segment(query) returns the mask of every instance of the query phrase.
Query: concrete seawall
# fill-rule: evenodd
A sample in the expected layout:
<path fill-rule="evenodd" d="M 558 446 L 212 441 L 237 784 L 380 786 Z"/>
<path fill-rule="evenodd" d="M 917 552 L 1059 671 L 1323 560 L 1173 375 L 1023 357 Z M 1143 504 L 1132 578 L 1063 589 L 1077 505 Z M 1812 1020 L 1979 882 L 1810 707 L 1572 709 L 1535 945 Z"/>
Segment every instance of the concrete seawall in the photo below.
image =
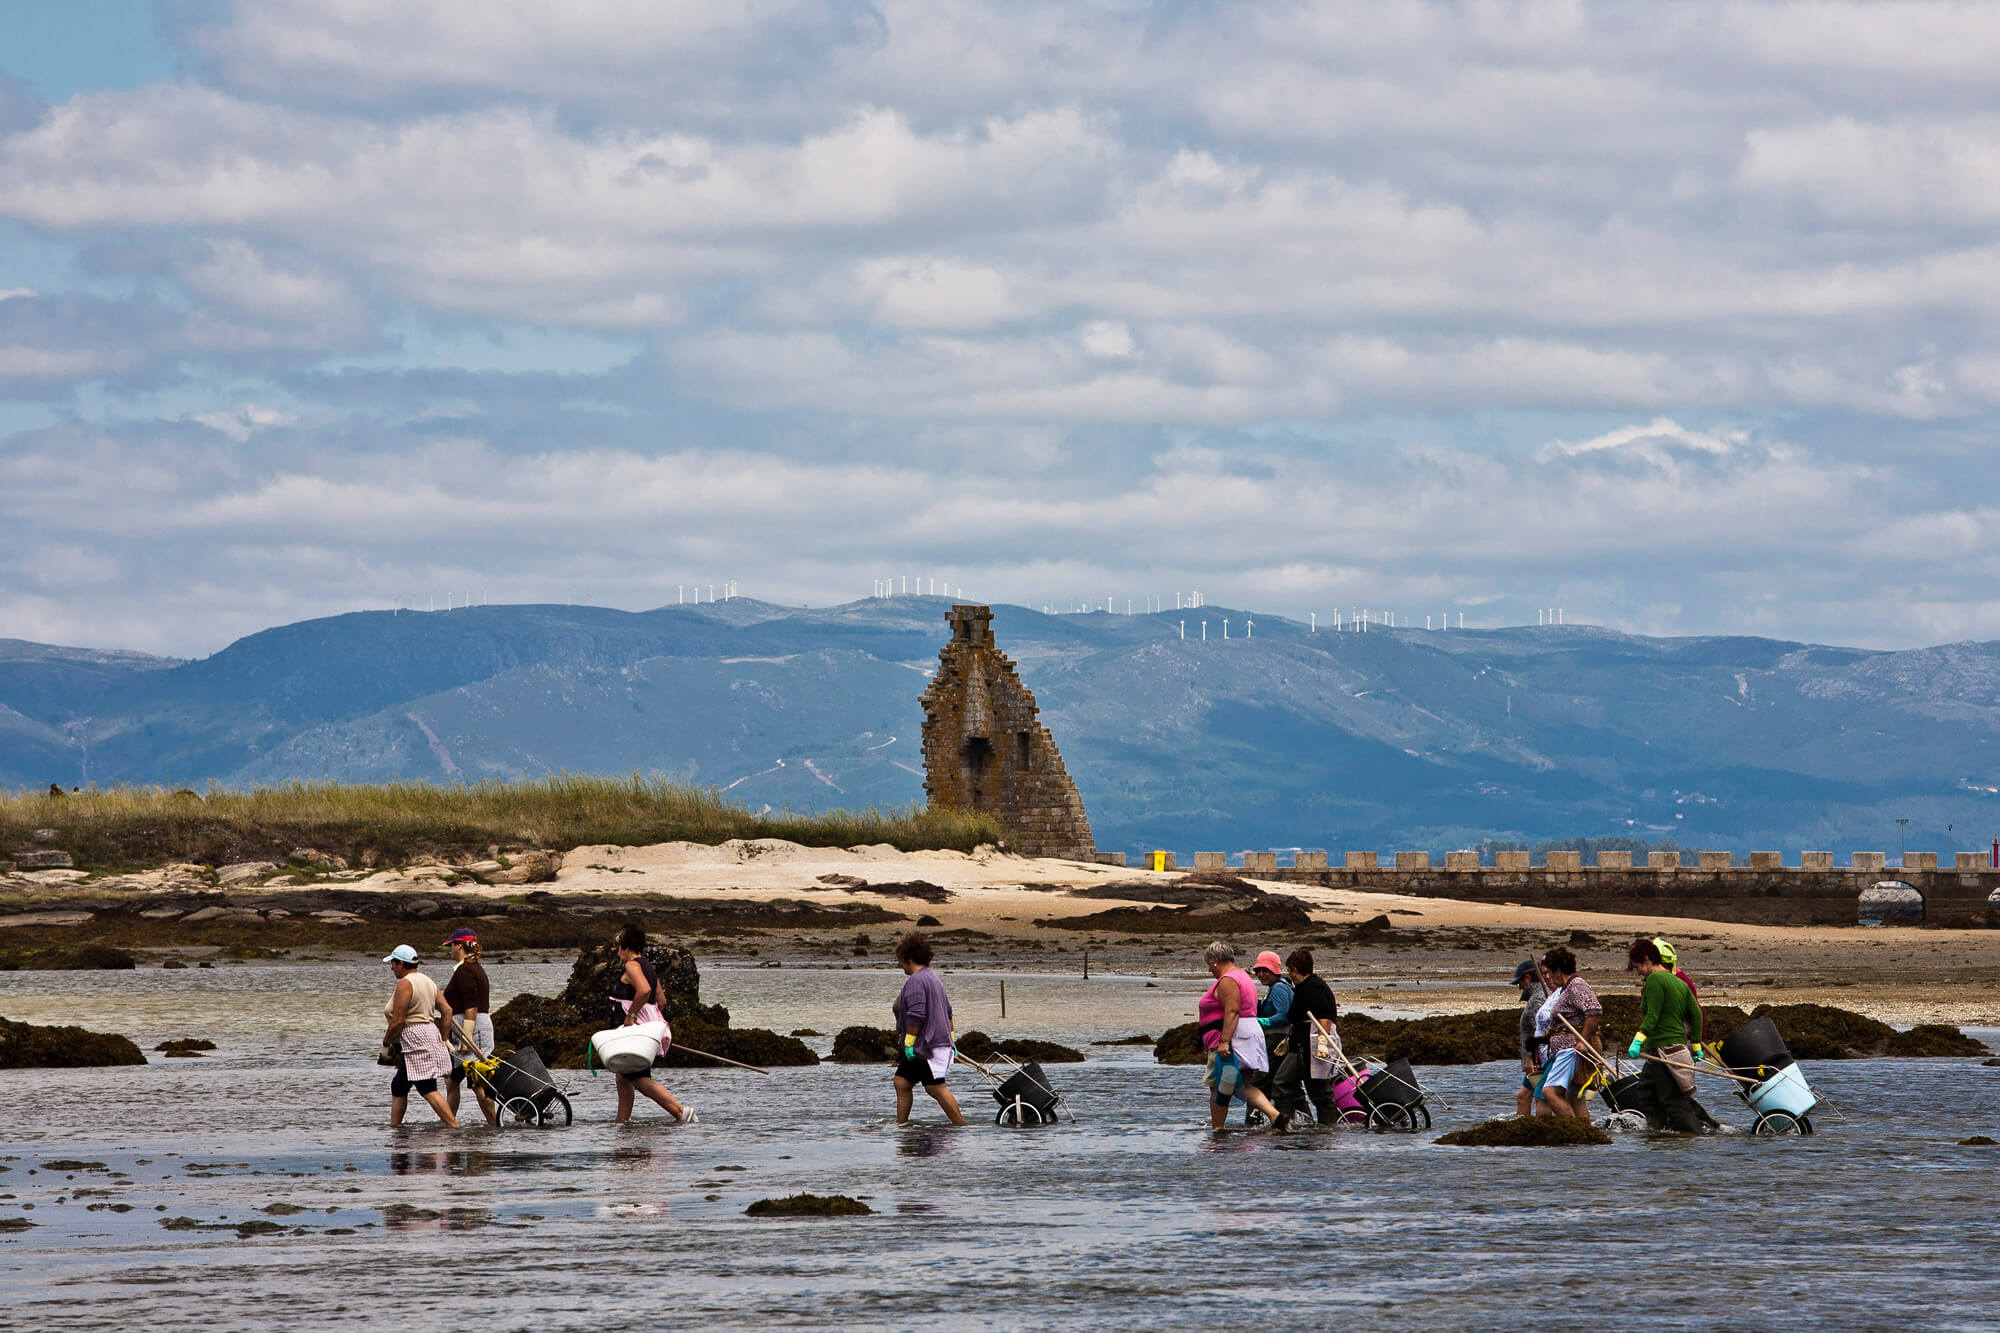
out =
<path fill-rule="evenodd" d="M 1728 853 L 1699 853 L 1696 867 L 1682 867 L 1674 854 L 1656 854 L 1648 865 L 1631 866 L 1629 853 L 1600 853 L 1598 866 L 1582 867 L 1578 852 L 1551 852 L 1546 866 L 1529 866 L 1527 853 L 1499 853 L 1497 866 L 1480 866 L 1475 853 L 1447 853 L 1445 867 L 1434 866 L 1428 853 L 1397 853 L 1387 867 L 1376 853 L 1345 853 L 1345 865 L 1329 866 L 1324 853 L 1299 853 L 1293 866 L 1277 866 L 1275 853 L 1247 853 L 1239 873 L 1262 880 L 1362 891 L 1602 912 L 1619 912 L 1774 925 L 1853 925 L 1866 914 L 1886 920 L 1949 926 L 2000 926 L 2000 869 L 1991 868 L 1984 854 L 1960 854 L 1957 865 L 1939 870 L 1935 853 L 1909 853 L 1900 868 L 1887 866 L 1882 853 L 1854 853 L 1848 867 L 1834 867 L 1832 853 L 1804 853 L 1799 866 L 1784 866 L 1778 853 L 1751 853 L 1749 867 L 1734 867 Z M 1921 896 L 1921 902 L 1862 911 L 1862 895 L 1883 880 L 1904 883 Z M 1220 852 L 1196 854 L 1197 869 L 1220 869 L 1224 860 Z M 1170 853 L 1163 868 L 1180 868 Z"/>

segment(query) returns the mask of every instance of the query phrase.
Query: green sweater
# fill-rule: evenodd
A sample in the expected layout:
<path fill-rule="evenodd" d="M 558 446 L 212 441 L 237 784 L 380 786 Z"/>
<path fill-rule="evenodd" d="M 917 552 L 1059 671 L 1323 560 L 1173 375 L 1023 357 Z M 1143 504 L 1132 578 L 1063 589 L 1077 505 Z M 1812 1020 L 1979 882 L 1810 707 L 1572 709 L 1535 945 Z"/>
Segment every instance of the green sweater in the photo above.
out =
<path fill-rule="evenodd" d="M 1643 1015 L 1640 1027 L 1646 1036 L 1644 1050 L 1702 1041 L 1702 1023 L 1700 1010 L 1688 985 L 1667 969 L 1658 969 L 1647 975 L 1642 988 Z"/>

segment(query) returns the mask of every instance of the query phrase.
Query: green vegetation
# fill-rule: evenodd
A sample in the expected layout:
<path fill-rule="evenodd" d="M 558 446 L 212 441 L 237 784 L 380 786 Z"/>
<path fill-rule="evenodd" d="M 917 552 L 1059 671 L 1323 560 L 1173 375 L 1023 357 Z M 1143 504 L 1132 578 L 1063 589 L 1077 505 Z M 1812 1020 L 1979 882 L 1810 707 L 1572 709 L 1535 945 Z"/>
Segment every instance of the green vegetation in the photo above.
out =
<path fill-rule="evenodd" d="M 485 853 L 489 847 L 569 849 L 588 844 L 641 845 L 680 840 L 712 844 L 731 839 L 777 838 L 814 846 L 892 845 L 903 850 L 965 850 L 1006 839 L 1004 827 L 992 816 L 970 811 L 930 808 L 757 814 L 725 798 L 719 790 L 637 776 L 621 779 L 562 775 L 539 780 L 443 786 L 423 783 L 364 785 L 298 782 L 243 791 L 120 787 L 55 796 L 42 791 L 0 794 L 0 856 L 47 845 L 68 850 L 82 869 L 129 869 L 175 862 L 222 864 L 259 858 L 284 863 L 296 849 L 310 848 L 361 863 L 396 864 L 422 854 Z"/>

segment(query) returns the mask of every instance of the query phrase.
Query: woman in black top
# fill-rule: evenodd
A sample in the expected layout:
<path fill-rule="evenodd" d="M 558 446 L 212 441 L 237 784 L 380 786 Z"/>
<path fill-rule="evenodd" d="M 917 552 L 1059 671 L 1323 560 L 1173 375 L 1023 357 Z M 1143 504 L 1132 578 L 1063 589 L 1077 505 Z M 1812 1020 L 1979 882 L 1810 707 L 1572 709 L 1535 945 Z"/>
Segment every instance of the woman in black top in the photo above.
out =
<path fill-rule="evenodd" d="M 1331 1077 L 1311 1077 L 1313 1055 L 1321 1034 L 1332 1035 L 1338 1007 L 1330 986 L 1314 972 L 1313 953 L 1302 947 L 1291 952 L 1285 964 L 1294 988 L 1290 1011 L 1291 1025 L 1289 1048 L 1274 1074 L 1274 1101 L 1280 1113 L 1275 1127 L 1285 1130 L 1302 1114 L 1308 1095 L 1321 1125 L 1337 1124 L 1338 1116 L 1331 1093 Z"/>
<path fill-rule="evenodd" d="M 490 984 L 481 959 L 481 948 L 475 931 L 461 927 L 444 943 L 456 964 L 442 993 L 454 1016 L 453 1064 L 446 1092 L 447 1103 L 456 1114 L 461 1098 L 461 1086 L 466 1080 L 465 1063 L 474 1058 L 469 1048 L 476 1048 L 479 1057 L 492 1054 L 494 1039 L 490 1008 Z M 497 1124 L 497 1108 L 488 1094 L 476 1081 L 473 1089 L 482 1113 L 488 1124 Z"/>
<path fill-rule="evenodd" d="M 664 996 L 654 964 L 643 956 L 646 945 L 645 931 L 636 925 L 625 925 L 614 944 L 622 965 L 619 979 L 611 988 L 610 999 L 625 1010 L 623 1026 L 658 1020 L 664 1023 Z M 617 1123 L 629 1122 L 635 1103 L 635 1093 L 642 1094 L 673 1115 L 680 1124 L 692 1124 L 698 1119 L 693 1108 L 678 1101 L 667 1089 L 651 1076 L 650 1070 L 638 1075 L 616 1074 L 618 1100 Z M 671 1029 L 660 1047 L 662 1055 L 671 1043 Z"/>

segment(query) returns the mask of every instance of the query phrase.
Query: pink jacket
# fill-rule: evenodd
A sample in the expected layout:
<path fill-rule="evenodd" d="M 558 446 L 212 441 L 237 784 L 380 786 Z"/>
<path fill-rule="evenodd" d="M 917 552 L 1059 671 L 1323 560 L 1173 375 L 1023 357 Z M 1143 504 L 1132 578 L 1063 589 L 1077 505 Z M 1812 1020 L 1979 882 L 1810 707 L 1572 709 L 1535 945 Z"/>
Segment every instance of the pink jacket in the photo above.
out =
<path fill-rule="evenodd" d="M 1222 1034 L 1220 1028 L 1225 1009 L 1218 993 L 1221 977 L 1199 998 L 1197 1014 L 1203 1044 L 1206 1049 L 1213 1050 L 1220 1044 Z M 1255 981 L 1242 968 L 1232 968 L 1224 973 L 1224 978 L 1233 979 L 1238 987 L 1240 1014 L 1255 1017 L 1258 995 Z"/>

